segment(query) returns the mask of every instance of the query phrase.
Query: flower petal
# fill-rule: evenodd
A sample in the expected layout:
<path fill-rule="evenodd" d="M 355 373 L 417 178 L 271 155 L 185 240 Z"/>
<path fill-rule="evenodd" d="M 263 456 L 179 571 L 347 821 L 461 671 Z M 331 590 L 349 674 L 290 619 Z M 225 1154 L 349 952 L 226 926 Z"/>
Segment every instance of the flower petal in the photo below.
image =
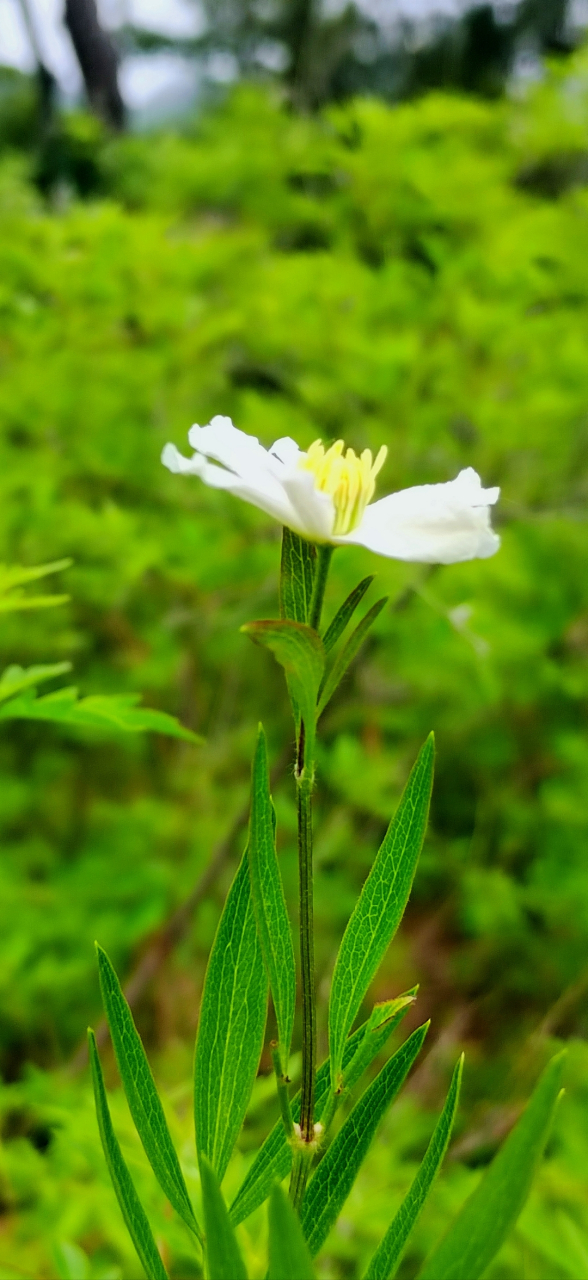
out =
<path fill-rule="evenodd" d="M 500 492 L 498 488 L 484 490 L 479 476 L 471 467 L 459 473 L 455 480 L 442 484 L 418 486 L 398 492 L 368 506 L 359 527 L 351 533 L 334 541 L 359 544 L 381 555 L 407 561 L 446 564 L 491 556 L 498 550 L 500 539 L 491 528 L 489 507 L 497 501 Z"/>
<path fill-rule="evenodd" d="M 282 484 L 294 512 L 295 522 L 290 527 L 311 541 L 320 543 L 334 541 L 332 534 L 335 517 L 335 510 L 332 497 L 316 488 L 314 474 L 297 466 L 292 469 L 285 469 Z"/>
<path fill-rule="evenodd" d="M 198 450 L 190 460 L 182 456 L 173 444 L 165 445 L 162 454 L 162 462 L 170 471 L 197 475 L 210 487 L 227 490 L 265 512 L 281 523 L 296 527 L 297 518 L 283 487 L 270 465 L 269 454 L 259 443 L 256 438 L 236 429 L 229 418 L 218 415 L 206 427 L 194 426 L 189 431 L 190 443 Z"/>
<path fill-rule="evenodd" d="M 162 450 L 161 461 L 164 466 L 173 473 L 201 475 L 205 461 L 200 455 L 196 454 L 190 459 L 185 458 L 173 443 L 167 443 Z"/>

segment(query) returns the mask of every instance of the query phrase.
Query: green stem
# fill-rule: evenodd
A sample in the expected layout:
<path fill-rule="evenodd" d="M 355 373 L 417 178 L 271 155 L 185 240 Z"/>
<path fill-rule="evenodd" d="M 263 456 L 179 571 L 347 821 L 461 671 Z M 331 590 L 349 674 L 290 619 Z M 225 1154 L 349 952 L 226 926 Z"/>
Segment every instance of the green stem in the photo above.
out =
<path fill-rule="evenodd" d="M 272 1061 L 276 1078 L 277 1090 L 281 1113 L 286 1135 L 289 1141 L 293 1136 L 294 1130 L 289 1097 L 288 1086 L 289 1082 L 283 1071 L 281 1056 L 277 1046 L 272 1049 Z"/>
<path fill-rule="evenodd" d="M 312 775 L 306 762 L 301 775 L 297 780 L 298 804 L 298 837 L 300 892 L 300 939 L 302 998 L 302 1066 L 300 1128 L 302 1140 L 306 1143 L 314 1142 L 314 1096 L 316 1065 L 316 1023 L 314 977 L 313 883 L 312 846 Z"/>
<path fill-rule="evenodd" d="M 328 544 L 323 544 L 317 547 L 318 555 L 310 609 L 309 624 L 315 631 L 319 630 L 324 595 L 331 559 L 335 548 Z"/>

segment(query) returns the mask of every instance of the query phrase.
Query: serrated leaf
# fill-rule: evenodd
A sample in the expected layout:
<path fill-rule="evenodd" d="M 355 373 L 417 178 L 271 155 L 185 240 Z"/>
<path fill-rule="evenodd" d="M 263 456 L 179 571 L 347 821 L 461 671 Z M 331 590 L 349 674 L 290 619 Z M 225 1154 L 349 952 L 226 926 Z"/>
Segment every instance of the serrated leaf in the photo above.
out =
<path fill-rule="evenodd" d="M 156 709 L 140 707 L 136 705 L 140 700 L 140 694 L 94 695 L 79 699 L 76 687 L 68 687 L 38 698 L 31 688 L 0 706 L 0 720 L 26 719 L 130 733 L 153 731 L 198 744 L 202 743 L 202 738 L 180 724 L 174 717 Z"/>
<path fill-rule="evenodd" d="M 400 922 L 407 902 L 426 830 L 433 776 L 434 754 L 434 740 L 431 734 L 423 747 L 411 772 L 399 804 L 346 929 L 337 958 L 331 986 L 329 1017 L 329 1040 L 333 1088 L 338 1090 L 343 1048 L 347 1035 L 359 1010 L 361 1003 Z"/>
<path fill-rule="evenodd" d="M 30 568 L 15 566 L 0 565 L 0 612 L 28 610 L 51 607 L 67 602 L 70 598 L 67 594 L 32 596 L 27 596 L 20 588 L 24 585 L 69 567 L 72 562 L 69 558 Z"/>
<path fill-rule="evenodd" d="M 89 1052 L 98 1125 L 105 1157 L 113 1185 L 123 1217 L 137 1253 L 149 1280 L 168 1280 L 167 1273 L 156 1246 L 147 1217 L 139 1199 L 124 1159 L 112 1125 L 94 1034 L 90 1029 L 88 1033 Z"/>
<path fill-rule="evenodd" d="M 209 958 L 202 998 L 196 1046 L 194 1098 L 196 1140 L 199 1155 L 207 1156 L 220 1182 L 224 1174 L 244 1117 L 259 1064 L 266 1021 L 268 984 L 254 916 L 247 852 L 242 860 L 228 895 Z"/>
<path fill-rule="evenodd" d="M 388 601 L 388 597 L 383 597 L 374 604 L 355 629 L 336 658 L 330 670 L 326 674 L 319 692 L 317 718 L 321 715 L 357 653 L 369 630 Z"/>
<path fill-rule="evenodd" d="M 278 1030 L 278 1040 L 282 1074 L 286 1076 L 294 1020 L 296 993 L 296 967 L 290 925 L 276 851 L 272 805 L 269 788 L 269 777 L 265 733 L 260 725 L 252 773 L 252 787 L 248 855 L 252 897 L 259 939 L 272 995 Z"/>
<path fill-rule="evenodd" d="M 231 1220 L 236 1225 L 250 1215 L 266 1198 L 274 1181 L 281 1181 L 291 1171 L 292 1153 L 285 1134 L 281 1118 L 275 1125 L 259 1150 L 234 1200 L 230 1210 Z M 354 1071 L 358 1051 L 367 1032 L 367 1021 L 350 1036 L 345 1045 L 343 1061 L 343 1089 L 351 1088 L 359 1077 Z M 409 1004 L 403 1004 L 398 1013 L 375 1030 L 371 1038 L 369 1062 L 364 1062 L 363 1070 L 380 1052 L 389 1037 L 405 1015 Z M 330 1092 L 330 1064 L 328 1059 L 318 1068 L 315 1085 L 315 1122 L 320 1120 Z M 297 1122 L 300 1116 L 300 1091 L 292 1100 L 291 1108 L 293 1119 Z M 407 996 L 413 996 L 414 992 L 408 992 Z"/>
<path fill-rule="evenodd" d="M 280 613 L 282 618 L 305 624 L 309 621 L 316 561 L 316 550 L 315 546 L 284 526 L 282 541 L 280 582 Z"/>
<path fill-rule="evenodd" d="M 310 1252 L 314 1256 L 321 1247 L 335 1222 L 350 1191 L 382 1117 L 401 1087 L 423 1043 L 428 1027 L 428 1023 L 417 1029 L 389 1060 L 356 1104 L 319 1164 L 307 1188 L 302 1205 L 301 1219 Z"/>
<path fill-rule="evenodd" d="M 481 1181 L 464 1205 L 440 1243 L 426 1261 L 419 1275 L 419 1280 L 480 1280 L 514 1225 L 524 1205 L 546 1144 L 560 1090 L 565 1052 L 555 1056 L 546 1066 L 522 1115 L 494 1158 Z"/>
<path fill-rule="evenodd" d="M 162 1106 L 143 1046 L 116 974 L 106 953 L 96 945 L 100 984 L 103 1001 L 119 1072 L 133 1121 L 152 1169 L 162 1189 L 173 1207 L 190 1229 L 202 1240 L 202 1235 L 190 1199 Z"/>
<path fill-rule="evenodd" d="M 346 599 L 338 611 L 322 637 L 325 652 L 329 653 L 345 629 L 364 596 L 374 580 L 375 575 L 370 575 L 362 580 Z"/>
<path fill-rule="evenodd" d="M 69 557 L 57 561 L 31 567 L 12 565 L 0 564 L 0 596 L 15 588 L 40 579 L 54 573 L 69 568 L 73 562 Z"/>
<path fill-rule="evenodd" d="M 0 612 L 23 611 L 33 610 L 54 607 L 69 602 L 70 596 L 66 594 L 28 596 L 18 591 L 10 595 L 0 599 Z"/>
<path fill-rule="evenodd" d="M 314 1280 L 315 1275 L 311 1259 L 297 1214 L 279 1184 L 274 1184 L 270 1196 L 268 1211 L 269 1233 L 269 1261 L 268 1280 Z"/>
<path fill-rule="evenodd" d="M 213 1167 L 204 1155 L 200 1155 L 200 1168 L 208 1266 L 207 1273 L 210 1280 L 248 1280 L 244 1264 L 229 1217 L 227 1209 Z"/>
<path fill-rule="evenodd" d="M 390 1280 L 395 1275 L 407 1242 L 431 1189 L 444 1157 L 450 1138 L 459 1099 L 463 1062 L 463 1054 L 456 1065 L 442 1113 L 436 1125 L 423 1160 L 406 1196 L 368 1267 L 365 1280 Z"/>
<path fill-rule="evenodd" d="M 317 697 L 324 670 L 325 655 L 321 639 L 313 629 L 300 623 L 284 620 L 270 620 L 248 623 L 240 629 L 256 643 L 268 648 L 286 672 L 293 702 L 304 722 L 309 759 L 313 757 L 313 746 L 315 727 Z"/>
<path fill-rule="evenodd" d="M 35 687 L 40 683 L 71 671 L 71 663 L 67 662 L 45 665 L 37 665 L 27 668 L 23 668 L 17 665 L 12 665 L 5 669 L 0 678 L 0 702 L 19 694 L 28 688 Z"/>

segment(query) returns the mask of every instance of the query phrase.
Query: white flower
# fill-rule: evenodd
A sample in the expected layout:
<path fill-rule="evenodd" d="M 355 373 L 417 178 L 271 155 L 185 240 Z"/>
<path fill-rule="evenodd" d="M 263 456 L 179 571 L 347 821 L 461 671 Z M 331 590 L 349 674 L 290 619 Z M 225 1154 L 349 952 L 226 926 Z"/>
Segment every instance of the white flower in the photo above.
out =
<path fill-rule="evenodd" d="M 267 451 L 255 438 L 235 428 L 229 418 L 216 415 L 207 427 L 192 426 L 188 438 L 196 453 L 187 460 L 172 443 L 165 446 L 161 460 L 171 472 L 197 475 L 209 486 L 227 490 L 246 500 L 310 541 L 337 545 L 358 544 L 386 557 L 429 563 L 449 563 L 490 556 L 498 550 L 499 540 L 490 525 L 490 508 L 499 497 L 499 488 L 483 489 L 479 475 L 471 467 L 461 471 L 452 482 L 408 488 L 372 503 L 376 476 L 384 461 L 387 449 L 381 448 L 374 462 L 368 449 L 358 457 L 339 440 L 326 451 L 319 440 L 303 453 L 291 438 L 280 439 Z"/>

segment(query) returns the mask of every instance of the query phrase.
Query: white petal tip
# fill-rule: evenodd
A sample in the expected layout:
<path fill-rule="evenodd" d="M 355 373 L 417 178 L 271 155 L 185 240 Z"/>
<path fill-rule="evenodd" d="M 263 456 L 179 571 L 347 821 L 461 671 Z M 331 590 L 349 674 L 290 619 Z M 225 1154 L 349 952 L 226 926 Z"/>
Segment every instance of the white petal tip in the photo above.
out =
<path fill-rule="evenodd" d="M 175 474 L 200 474 L 202 470 L 203 460 L 196 455 L 191 459 L 185 458 L 179 451 L 173 443 L 167 443 L 162 450 L 161 459 L 162 464 L 171 472 Z"/>

